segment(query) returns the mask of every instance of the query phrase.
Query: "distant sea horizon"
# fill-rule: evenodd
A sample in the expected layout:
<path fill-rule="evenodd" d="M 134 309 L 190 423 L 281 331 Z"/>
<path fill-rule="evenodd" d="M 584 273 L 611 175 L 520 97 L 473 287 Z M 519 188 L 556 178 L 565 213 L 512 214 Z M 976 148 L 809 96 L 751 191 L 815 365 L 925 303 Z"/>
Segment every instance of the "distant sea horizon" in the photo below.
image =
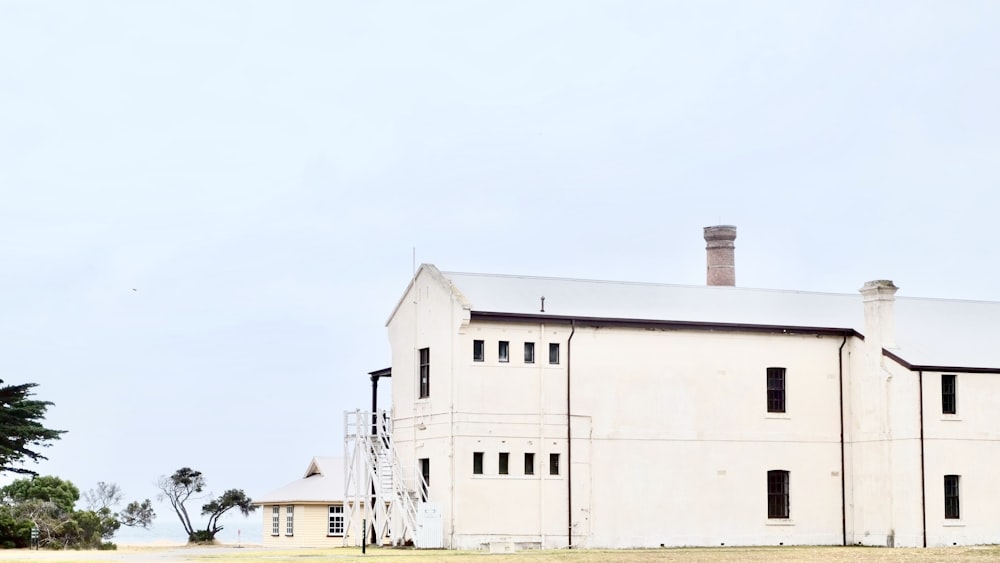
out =
<path fill-rule="evenodd" d="M 176 515 L 172 513 L 159 514 L 149 529 L 121 527 L 110 541 L 118 545 L 148 546 L 163 545 L 183 545 L 187 543 L 187 535 Z M 258 511 L 245 518 L 241 514 L 219 520 L 224 529 L 217 534 L 216 540 L 223 544 L 258 545 L 262 544 L 262 521 Z M 204 520 L 192 519 L 196 528 L 204 525 Z"/>

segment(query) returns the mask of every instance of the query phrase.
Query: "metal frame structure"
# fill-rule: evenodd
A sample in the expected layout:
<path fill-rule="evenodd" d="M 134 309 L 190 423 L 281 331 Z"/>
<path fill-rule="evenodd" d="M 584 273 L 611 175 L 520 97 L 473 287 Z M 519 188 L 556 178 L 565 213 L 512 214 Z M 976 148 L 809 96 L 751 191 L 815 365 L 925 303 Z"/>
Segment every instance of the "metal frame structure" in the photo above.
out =
<path fill-rule="evenodd" d="M 367 411 L 356 410 L 344 412 L 345 508 L 344 544 L 360 546 L 364 537 L 372 544 L 404 545 L 412 541 L 417 548 L 417 518 L 418 506 L 426 496 L 427 486 L 421 473 L 413 467 L 403 467 L 396 452 L 392 439 L 392 418 L 389 410 Z"/>

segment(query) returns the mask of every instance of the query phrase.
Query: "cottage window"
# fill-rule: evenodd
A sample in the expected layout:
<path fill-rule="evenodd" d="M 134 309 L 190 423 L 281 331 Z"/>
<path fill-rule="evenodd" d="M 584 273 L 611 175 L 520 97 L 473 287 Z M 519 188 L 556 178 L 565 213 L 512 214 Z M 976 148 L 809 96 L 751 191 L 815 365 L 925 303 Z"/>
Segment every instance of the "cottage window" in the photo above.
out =
<path fill-rule="evenodd" d="M 483 362 L 485 359 L 485 346 L 483 340 L 473 340 L 473 362 Z"/>
<path fill-rule="evenodd" d="M 534 475 L 534 453 L 524 453 L 524 475 Z"/>
<path fill-rule="evenodd" d="M 777 367 L 769 367 L 767 370 L 767 412 L 774 413 L 782 413 L 786 412 L 785 386 L 785 368 Z"/>
<path fill-rule="evenodd" d="M 286 519 L 285 536 L 292 536 L 294 533 L 294 505 L 286 506 Z"/>
<path fill-rule="evenodd" d="M 560 343 L 549 343 L 549 364 L 560 364 Z"/>
<path fill-rule="evenodd" d="M 484 452 L 474 452 L 473 457 L 473 475 L 483 475 L 483 468 Z"/>
<path fill-rule="evenodd" d="M 959 486 L 960 482 L 960 475 L 944 475 L 944 497 L 945 519 L 960 519 L 960 490 Z"/>
<path fill-rule="evenodd" d="M 533 342 L 524 342 L 524 364 L 534 364 L 535 343 Z"/>
<path fill-rule="evenodd" d="M 328 533 L 329 536 L 344 536 L 344 509 L 343 505 L 331 505 L 329 508 Z"/>
<path fill-rule="evenodd" d="M 271 536 L 280 536 L 280 506 L 274 505 L 272 508 L 272 525 Z"/>
<path fill-rule="evenodd" d="M 498 354 L 498 362 L 505 363 L 509 362 L 509 341 L 499 341 Z"/>
<path fill-rule="evenodd" d="M 501 475 L 505 475 L 509 474 L 509 452 L 500 452 L 498 462 L 498 473 Z"/>
<path fill-rule="evenodd" d="M 549 458 L 549 475 L 559 475 L 560 467 L 559 469 L 560 453 L 550 453 Z"/>
<path fill-rule="evenodd" d="M 942 414 L 957 414 L 957 394 L 956 375 L 950 374 L 942 374 L 941 380 Z"/>
<path fill-rule="evenodd" d="M 784 470 L 772 470 L 767 472 L 768 514 L 768 518 L 777 518 L 786 519 L 790 517 L 789 472 Z"/>
<path fill-rule="evenodd" d="M 428 398 L 430 390 L 430 359 L 429 348 L 423 348 L 419 350 L 419 398 Z"/>

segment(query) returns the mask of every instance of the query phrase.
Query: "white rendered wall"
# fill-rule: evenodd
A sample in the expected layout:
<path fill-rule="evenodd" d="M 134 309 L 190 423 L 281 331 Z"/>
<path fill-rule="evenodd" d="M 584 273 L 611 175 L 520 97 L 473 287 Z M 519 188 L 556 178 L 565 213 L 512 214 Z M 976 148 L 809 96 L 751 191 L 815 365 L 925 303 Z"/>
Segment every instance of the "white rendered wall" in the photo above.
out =
<path fill-rule="evenodd" d="M 432 498 L 443 505 L 448 547 L 480 547 L 492 541 L 526 542 L 555 547 L 567 545 L 566 458 L 566 364 L 572 352 L 573 386 L 573 544 L 582 546 L 613 547 L 707 544 L 839 544 L 841 540 L 839 410 L 837 351 L 841 338 L 746 333 L 578 327 L 569 350 L 570 326 L 473 322 L 465 326 L 452 296 L 419 279 L 404 302 L 416 301 L 411 312 L 398 311 L 389 327 L 393 348 L 393 380 L 397 443 L 407 456 L 432 459 Z M 772 468 L 791 471 L 791 519 L 767 520 L 766 472 Z M 784 367 L 787 371 L 787 414 L 766 413 L 766 367 Z M 432 390 L 430 401 L 416 400 L 416 348 L 432 347 Z M 509 451 L 511 475 L 496 475 L 498 452 Z M 536 342 L 536 363 L 526 366 L 522 354 L 524 341 Z M 536 453 L 535 476 L 523 476 L 523 453 Z M 549 453 L 561 453 L 561 474 L 547 475 Z M 548 342 L 561 343 L 560 365 L 548 364 Z M 486 361 L 473 362 L 473 339 L 485 341 Z M 497 341 L 510 342 L 510 362 L 498 362 Z M 484 475 L 471 474 L 475 451 L 484 452 Z"/>

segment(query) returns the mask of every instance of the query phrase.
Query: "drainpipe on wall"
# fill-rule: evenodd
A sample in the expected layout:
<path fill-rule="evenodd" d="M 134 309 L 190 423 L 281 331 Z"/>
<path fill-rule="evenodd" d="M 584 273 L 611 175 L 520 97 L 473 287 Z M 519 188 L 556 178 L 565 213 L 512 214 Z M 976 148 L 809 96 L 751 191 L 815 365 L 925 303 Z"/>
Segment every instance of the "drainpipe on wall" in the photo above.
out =
<path fill-rule="evenodd" d="M 846 519 L 846 504 L 845 459 L 845 443 L 844 400 L 843 371 L 843 349 L 847 341 L 846 333 L 838 350 L 838 374 L 840 410 L 840 439 L 841 485 L 842 517 L 842 545 L 847 546 Z"/>
<path fill-rule="evenodd" d="M 567 470 L 567 505 L 568 549 L 572 549 L 573 545 L 572 534 L 573 527 L 572 516 L 572 446 L 571 421 L 571 342 L 575 332 L 575 321 L 571 319 L 571 332 L 567 341 L 567 349 L 566 353 L 567 369 L 566 375 L 567 391 L 566 399 L 567 409 L 567 458 L 566 462 Z"/>
<path fill-rule="evenodd" d="M 923 396 L 923 371 L 918 371 L 919 401 L 920 450 L 921 472 L 921 497 L 922 519 L 922 547 L 927 548 L 926 502 L 925 470 L 924 447 L 924 435 Z"/>

